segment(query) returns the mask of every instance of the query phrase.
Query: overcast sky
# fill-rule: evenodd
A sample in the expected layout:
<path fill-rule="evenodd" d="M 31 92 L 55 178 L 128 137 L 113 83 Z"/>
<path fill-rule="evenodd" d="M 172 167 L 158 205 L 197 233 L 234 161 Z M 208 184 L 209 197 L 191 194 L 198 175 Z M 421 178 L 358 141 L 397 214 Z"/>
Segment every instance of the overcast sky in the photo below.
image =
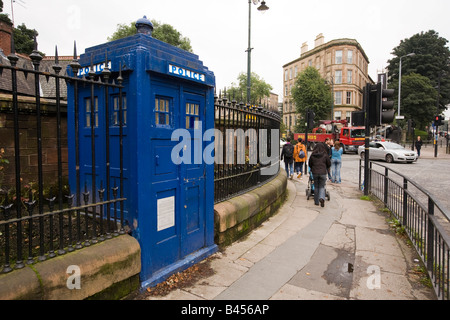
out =
<path fill-rule="evenodd" d="M 56 44 L 60 55 L 73 55 L 73 41 L 77 40 L 78 54 L 83 53 L 85 48 L 106 42 L 115 30 L 118 23 L 130 23 L 144 16 L 173 26 L 190 40 L 194 51 L 208 68 L 215 73 L 218 90 L 236 81 L 238 74 L 247 71 L 248 22 L 248 0 L 65 0 L 14 0 L 14 21 L 16 26 L 24 22 L 27 27 L 38 31 L 39 50 L 53 56 Z M 450 0 L 384 0 L 372 1 L 350 0 L 265 0 L 269 10 L 263 14 L 258 11 L 256 5 L 251 5 L 252 21 L 252 70 L 273 87 L 273 91 L 282 101 L 283 73 L 282 66 L 299 57 L 302 43 L 307 41 L 310 49 L 314 47 L 314 40 L 319 33 L 323 33 L 326 42 L 340 38 L 356 39 L 362 46 L 369 58 L 369 75 L 376 81 L 378 72 L 385 68 L 394 48 L 403 40 L 423 31 L 434 30 L 450 41 Z M 4 13 L 11 14 L 11 0 L 4 0 Z"/>

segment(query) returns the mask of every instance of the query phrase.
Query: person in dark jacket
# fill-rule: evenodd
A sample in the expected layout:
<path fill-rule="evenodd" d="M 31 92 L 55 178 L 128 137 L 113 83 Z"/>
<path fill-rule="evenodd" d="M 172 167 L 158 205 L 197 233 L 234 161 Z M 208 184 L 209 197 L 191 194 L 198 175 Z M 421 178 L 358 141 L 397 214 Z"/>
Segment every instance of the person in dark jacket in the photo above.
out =
<path fill-rule="evenodd" d="M 416 141 L 415 144 L 415 145 L 418 155 L 419 158 L 421 154 L 421 150 L 423 143 L 420 136 L 418 136 Z"/>
<path fill-rule="evenodd" d="M 327 175 L 331 166 L 331 162 L 326 147 L 323 143 L 318 143 L 315 147 L 309 159 L 308 164 L 313 175 L 315 192 L 314 193 L 314 201 L 317 206 L 320 202 L 321 207 L 324 207 L 325 201 L 325 187 L 327 179 Z"/>
<path fill-rule="evenodd" d="M 287 142 L 283 147 L 281 155 L 281 160 L 284 160 L 285 164 L 285 169 L 287 173 L 288 178 L 292 180 L 293 179 L 294 169 L 294 146 L 290 143 L 291 139 L 287 137 Z"/>

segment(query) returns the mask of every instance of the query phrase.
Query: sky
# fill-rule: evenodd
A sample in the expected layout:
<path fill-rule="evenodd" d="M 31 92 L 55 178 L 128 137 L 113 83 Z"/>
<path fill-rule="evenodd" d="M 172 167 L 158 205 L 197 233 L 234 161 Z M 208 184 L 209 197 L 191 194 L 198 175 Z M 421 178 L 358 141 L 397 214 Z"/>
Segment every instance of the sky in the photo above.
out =
<path fill-rule="evenodd" d="M 116 29 L 119 23 L 130 23 L 144 16 L 171 25 L 191 40 L 193 50 L 208 69 L 215 73 L 217 91 L 236 83 L 239 73 L 247 71 L 248 24 L 249 5 L 247 0 L 77 0 L 4 0 L 4 12 L 12 16 L 11 5 L 13 1 L 14 22 L 16 26 L 25 23 L 27 27 L 38 31 L 38 49 L 48 55 L 53 55 L 57 44 L 59 55 L 73 55 L 73 41 L 77 42 L 78 54 L 83 53 L 86 48 L 106 42 Z M 391 52 L 401 41 L 423 31 L 434 30 L 450 41 L 450 0 L 383 0 L 373 1 L 347 0 L 316 0 L 312 1 L 290 0 L 265 0 L 269 10 L 263 13 L 257 10 L 258 5 L 251 4 L 251 28 L 252 70 L 273 87 L 272 92 L 278 94 L 281 103 L 283 92 L 283 65 L 299 57 L 302 43 L 307 42 L 311 50 L 317 35 L 323 33 L 326 42 L 341 38 L 357 39 L 369 58 L 369 75 L 376 81 L 377 74 L 387 66 L 387 61 L 392 58 Z"/>

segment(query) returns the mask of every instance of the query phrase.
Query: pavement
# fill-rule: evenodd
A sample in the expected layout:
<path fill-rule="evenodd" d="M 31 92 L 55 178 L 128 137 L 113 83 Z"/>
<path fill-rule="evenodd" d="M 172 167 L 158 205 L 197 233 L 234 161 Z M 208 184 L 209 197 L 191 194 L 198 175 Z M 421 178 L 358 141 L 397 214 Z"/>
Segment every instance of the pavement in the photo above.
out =
<path fill-rule="evenodd" d="M 415 249 L 408 245 L 404 238 L 396 235 L 389 223 L 386 213 L 377 208 L 376 202 L 362 199 L 363 194 L 358 189 L 357 183 L 345 180 L 340 184 L 327 183 L 327 190 L 330 194 L 330 201 L 326 201 L 324 207 L 316 206 L 313 199 L 307 200 L 306 193 L 308 178 L 288 180 L 286 201 L 276 214 L 243 239 L 221 250 L 201 263 L 211 271 L 193 284 L 171 291 L 168 295 L 146 297 L 147 300 L 323 300 L 435 300 L 434 291 L 420 282 L 422 275 L 417 271 L 421 263 Z M 427 149 L 422 149 L 423 157 L 431 157 Z"/>

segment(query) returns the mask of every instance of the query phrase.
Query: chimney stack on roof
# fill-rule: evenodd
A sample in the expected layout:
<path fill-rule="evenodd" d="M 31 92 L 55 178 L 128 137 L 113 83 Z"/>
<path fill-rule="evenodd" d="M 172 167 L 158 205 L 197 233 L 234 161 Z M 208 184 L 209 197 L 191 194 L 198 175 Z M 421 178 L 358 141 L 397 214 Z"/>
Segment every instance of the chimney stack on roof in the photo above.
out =
<path fill-rule="evenodd" d="M 11 52 L 11 39 L 13 27 L 12 29 L 12 23 L 9 23 L 5 21 L 0 21 L 0 49 L 2 49 L 6 57 L 7 56 L 12 53 Z"/>

